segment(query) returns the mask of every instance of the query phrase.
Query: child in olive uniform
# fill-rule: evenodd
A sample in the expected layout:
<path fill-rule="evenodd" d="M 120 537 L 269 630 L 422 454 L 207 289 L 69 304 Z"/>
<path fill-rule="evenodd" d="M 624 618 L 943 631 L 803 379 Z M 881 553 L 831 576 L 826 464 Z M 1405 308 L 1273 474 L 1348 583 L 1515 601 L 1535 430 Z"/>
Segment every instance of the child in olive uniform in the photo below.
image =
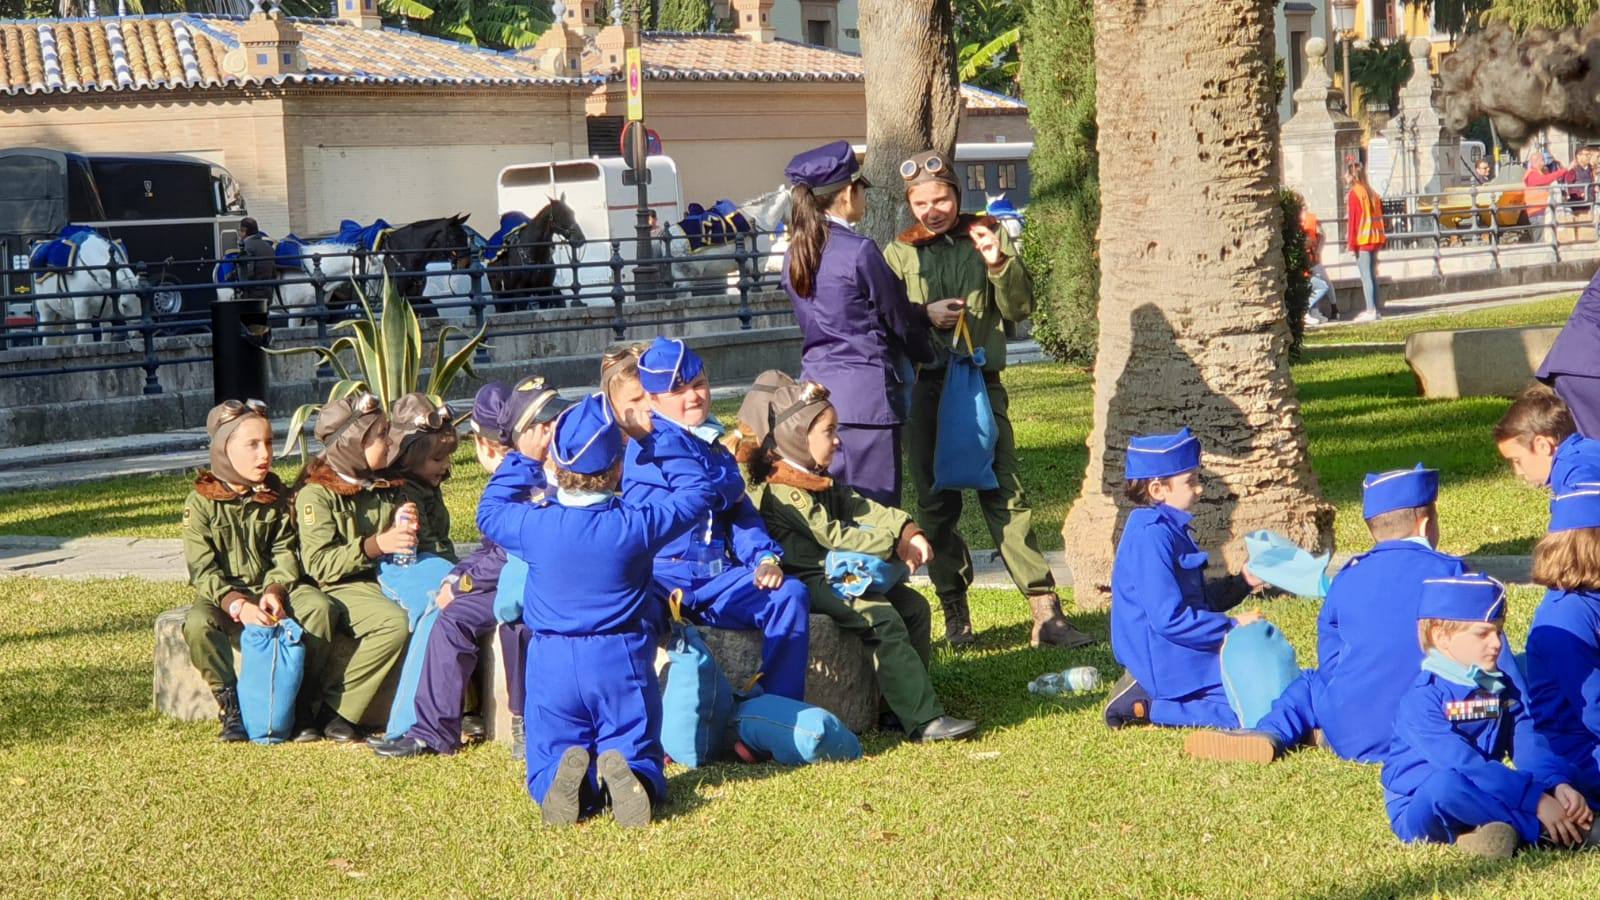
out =
<path fill-rule="evenodd" d="M 411 501 L 401 492 L 401 485 L 376 475 L 392 458 L 390 424 L 377 397 L 364 392 L 324 404 L 316 422 L 315 433 L 326 449 L 303 470 L 295 500 L 303 569 L 331 598 L 359 643 L 341 682 L 327 685 L 323 735 L 342 744 L 360 739 L 356 727 L 390 672 L 398 665 L 410 636 L 405 609 L 385 598 L 377 583 L 377 562 L 385 556 L 402 552 L 439 553 L 438 543 L 418 542 L 419 523 L 435 519 L 432 511 L 410 510 L 410 525 L 396 517 Z"/>
<path fill-rule="evenodd" d="M 872 501 L 826 475 L 838 446 L 838 417 L 829 400 L 827 389 L 815 383 L 798 384 L 781 371 L 763 373 L 741 407 L 737 456 L 748 467 L 749 495 L 774 539 L 782 546 L 784 571 L 807 586 L 812 610 L 829 615 L 842 628 L 859 634 L 871 649 L 884 702 L 912 740 L 929 742 L 967 737 L 976 732 L 978 723 L 946 716 L 932 686 L 929 674 L 931 613 L 926 599 L 902 580 L 883 591 L 845 600 L 836 594 L 823 568 L 829 551 L 848 551 L 901 560 L 912 570 L 928 562 L 933 550 L 908 513 Z"/>
<path fill-rule="evenodd" d="M 307 662 L 297 713 L 296 741 L 316 740 L 321 734 L 312 726 L 319 711 L 322 670 L 327 658 L 333 629 L 331 600 L 315 587 L 302 583 L 288 490 L 271 470 L 273 456 L 272 433 L 265 403 L 229 401 L 211 409 L 206 422 L 211 441 L 209 470 L 200 474 L 184 508 L 182 533 L 188 572 L 199 601 L 190 607 L 183 628 L 192 661 L 216 695 L 222 723 L 221 740 L 230 742 L 247 740 L 240 714 L 231 644 L 245 624 L 269 627 L 288 617 L 297 620 L 305 631 Z"/>
<path fill-rule="evenodd" d="M 386 473 L 398 486 L 403 496 L 416 507 L 421 519 L 418 524 L 418 543 L 434 547 L 438 555 L 454 560 L 456 555 L 450 536 L 450 515 L 442 494 L 442 485 L 452 474 L 454 454 L 459 445 L 453 412 L 447 404 L 436 402 L 424 393 L 411 393 L 395 401 L 390 413 L 393 456 Z"/>

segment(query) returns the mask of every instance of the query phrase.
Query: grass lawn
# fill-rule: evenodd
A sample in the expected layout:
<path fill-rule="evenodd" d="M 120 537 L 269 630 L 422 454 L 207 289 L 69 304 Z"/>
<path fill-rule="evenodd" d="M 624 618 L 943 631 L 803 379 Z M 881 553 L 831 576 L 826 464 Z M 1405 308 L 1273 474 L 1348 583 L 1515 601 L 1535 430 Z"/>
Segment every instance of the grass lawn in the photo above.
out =
<path fill-rule="evenodd" d="M 1494 398 L 1447 401 L 1419 399 L 1401 352 L 1382 348 L 1322 346 L 1293 367 L 1304 409 L 1313 462 L 1326 496 L 1338 506 L 1336 533 L 1339 548 L 1354 551 L 1369 543 L 1359 516 L 1360 480 L 1365 472 L 1425 462 L 1443 471 L 1442 515 L 1443 548 L 1457 553 L 1526 554 L 1544 528 L 1547 497 L 1512 480 L 1487 436 L 1508 402 Z M 1092 406 L 1092 382 L 1087 373 L 1048 363 L 1014 367 L 1005 372 L 1024 481 L 1034 505 L 1036 534 L 1046 550 L 1061 547 L 1060 525 L 1081 487 Z M 175 537 L 189 480 L 171 476 L 127 478 L 64 489 L 0 494 L 0 533 L 75 537 L 93 535 Z M 1307 339 L 1322 344 L 1396 341 L 1413 331 L 1433 328 L 1558 323 L 1565 320 L 1574 300 L 1563 298 L 1446 316 L 1431 316 L 1312 331 Z M 458 456 L 455 477 L 445 488 L 457 540 L 476 540 L 472 514 L 485 479 L 465 446 Z M 970 494 L 962 529 L 975 547 L 993 547 Z M 737 404 L 722 403 L 718 412 L 730 421 Z M 291 480 L 298 463 L 283 463 L 278 470 Z"/>
<path fill-rule="evenodd" d="M 1094 664 L 1111 673 L 1110 651 L 1029 650 L 1016 597 L 985 591 L 973 597 L 981 644 L 975 652 L 937 651 L 935 682 L 951 712 L 981 718 L 987 727 L 978 741 L 922 748 L 872 733 L 864 761 L 799 769 L 727 764 L 670 773 L 671 795 L 662 822 L 642 833 L 625 833 L 606 820 L 563 831 L 541 830 L 518 766 L 498 744 L 446 758 L 392 762 L 333 745 L 223 746 L 214 741 L 215 725 L 164 720 L 150 710 L 150 624 L 159 609 L 188 601 L 182 588 L 131 581 L 80 583 L 0 579 L 0 883 L 26 895 L 333 896 L 550 896 L 923 896 L 1576 897 L 1600 889 L 1600 869 L 1571 853 L 1535 850 L 1504 864 L 1467 859 L 1443 847 L 1403 847 L 1388 832 L 1376 768 L 1344 763 L 1321 751 L 1303 751 L 1265 768 L 1193 762 L 1181 755 L 1182 733 L 1148 728 L 1109 734 L 1099 721 L 1103 689 L 1060 702 L 1028 696 L 1027 679 L 1067 665 Z M 1282 599 L 1265 607 L 1310 658 L 1316 606 Z M 1512 604 L 1514 641 L 1521 642 L 1537 594 L 1519 589 Z M 1082 625 L 1104 636 L 1105 619 L 1085 616 Z"/>

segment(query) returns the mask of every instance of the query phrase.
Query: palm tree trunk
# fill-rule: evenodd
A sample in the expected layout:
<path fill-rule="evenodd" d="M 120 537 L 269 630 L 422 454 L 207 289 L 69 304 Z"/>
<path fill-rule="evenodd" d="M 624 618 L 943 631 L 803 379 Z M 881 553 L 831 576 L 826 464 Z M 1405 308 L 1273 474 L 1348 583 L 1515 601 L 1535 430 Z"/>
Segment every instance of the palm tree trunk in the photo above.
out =
<path fill-rule="evenodd" d="M 1288 368 L 1280 226 L 1278 133 L 1271 103 L 1272 0 L 1218 0 L 1152 3 L 1147 0 L 1095 0 L 1097 112 L 1101 175 L 1099 345 L 1095 368 L 1095 407 L 1088 474 L 1062 531 L 1080 606 L 1095 607 L 1107 603 L 1114 545 L 1130 507 L 1121 490 L 1125 448 L 1131 435 L 1191 427 L 1203 440 L 1205 493 L 1194 522 L 1202 546 L 1222 546 L 1232 567 L 1243 561 L 1242 535 L 1268 527 L 1307 547 L 1331 548 L 1333 508 L 1323 501 L 1309 461 L 1296 392 Z"/>
<path fill-rule="evenodd" d="M 911 155 L 930 148 L 953 154 L 960 119 L 961 105 L 953 34 L 954 20 L 951 0 L 861 0 L 859 18 L 868 115 L 866 170 L 874 186 L 862 230 L 883 245 L 892 239 L 909 219 L 897 166 Z"/>

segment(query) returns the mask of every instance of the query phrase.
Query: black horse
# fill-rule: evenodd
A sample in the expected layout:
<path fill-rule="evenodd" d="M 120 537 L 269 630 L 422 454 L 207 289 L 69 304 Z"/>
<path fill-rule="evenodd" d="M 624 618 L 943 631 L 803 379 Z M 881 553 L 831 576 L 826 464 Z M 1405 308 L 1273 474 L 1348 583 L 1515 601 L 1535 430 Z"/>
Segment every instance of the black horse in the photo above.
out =
<path fill-rule="evenodd" d="M 386 235 L 379 247 L 385 269 L 393 277 L 397 293 L 411 300 L 419 316 L 438 316 L 438 311 L 430 301 L 418 302 L 426 283 L 425 270 L 430 262 L 448 261 L 457 269 L 470 263 L 468 230 L 465 226 L 468 214 L 419 221 L 395 228 Z"/>
<path fill-rule="evenodd" d="M 488 262 L 490 286 L 495 298 L 496 308 L 501 311 L 520 311 L 529 308 L 531 302 L 539 309 L 557 308 L 567 305 L 554 285 L 556 273 L 554 261 L 555 238 L 560 237 L 569 247 L 573 269 L 573 282 L 577 283 L 577 262 L 586 239 L 572 209 L 566 204 L 563 195 L 555 198 L 527 223 L 509 229 L 501 238 L 499 253 Z"/>

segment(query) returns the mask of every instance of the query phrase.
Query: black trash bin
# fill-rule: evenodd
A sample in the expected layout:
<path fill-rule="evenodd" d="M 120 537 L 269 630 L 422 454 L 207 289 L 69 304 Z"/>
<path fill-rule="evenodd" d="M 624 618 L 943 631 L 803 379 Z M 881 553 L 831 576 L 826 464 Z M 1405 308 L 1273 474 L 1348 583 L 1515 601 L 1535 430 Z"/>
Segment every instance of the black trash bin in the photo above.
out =
<path fill-rule="evenodd" d="M 213 302 L 212 310 L 214 402 L 219 404 L 227 400 L 268 399 L 268 355 L 265 348 L 270 345 L 271 331 L 268 316 L 268 298 L 248 298 Z"/>

